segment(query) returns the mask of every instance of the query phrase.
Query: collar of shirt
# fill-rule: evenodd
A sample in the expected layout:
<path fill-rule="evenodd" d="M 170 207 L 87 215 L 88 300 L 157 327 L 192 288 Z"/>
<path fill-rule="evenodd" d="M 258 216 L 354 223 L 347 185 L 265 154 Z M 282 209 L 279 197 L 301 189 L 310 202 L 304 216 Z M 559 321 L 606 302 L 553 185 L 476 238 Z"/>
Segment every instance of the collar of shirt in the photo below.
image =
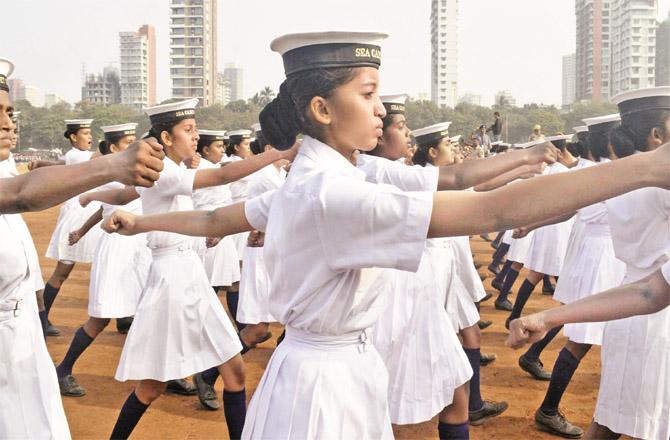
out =
<path fill-rule="evenodd" d="M 365 173 L 357 168 L 348 160 L 338 152 L 324 143 L 308 136 L 305 136 L 301 145 L 298 155 L 306 157 L 319 164 L 322 169 L 335 171 L 338 174 L 350 176 L 361 180 L 365 180 Z"/>

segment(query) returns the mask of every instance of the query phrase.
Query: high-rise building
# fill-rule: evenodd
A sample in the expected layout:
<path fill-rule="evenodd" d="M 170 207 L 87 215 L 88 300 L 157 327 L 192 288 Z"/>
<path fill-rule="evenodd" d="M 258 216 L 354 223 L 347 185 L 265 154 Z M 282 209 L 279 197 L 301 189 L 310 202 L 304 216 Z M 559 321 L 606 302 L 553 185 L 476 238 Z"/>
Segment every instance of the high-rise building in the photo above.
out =
<path fill-rule="evenodd" d="M 670 86 L 670 13 L 668 18 L 661 23 L 658 28 L 656 34 L 656 49 L 655 86 Z"/>
<path fill-rule="evenodd" d="M 610 0 L 575 0 L 576 24 L 576 57 L 575 61 L 576 67 L 576 100 L 608 100 L 610 87 L 610 25 L 611 21 L 610 10 Z"/>
<path fill-rule="evenodd" d="M 172 83 L 172 97 L 178 99 L 199 98 L 202 105 L 207 106 L 215 102 L 217 85 L 217 0 L 170 0 L 170 46 L 171 50 L 170 59 L 170 76 Z"/>
<path fill-rule="evenodd" d="M 41 96 L 38 88 L 34 86 L 24 84 L 19 88 L 18 93 L 18 100 L 25 100 L 29 102 L 33 106 L 37 107 L 42 105 Z"/>
<path fill-rule="evenodd" d="M 466 93 L 459 99 L 459 103 L 463 103 L 472 105 L 481 106 L 481 95 L 477 94 L 470 93 Z"/>
<path fill-rule="evenodd" d="M 85 81 L 82 87 L 82 101 L 94 104 L 104 105 L 121 104 L 121 89 L 119 75 L 119 70 L 114 67 L 110 66 L 104 68 L 102 74 L 90 74 L 85 77 Z"/>
<path fill-rule="evenodd" d="M 455 107 L 457 103 L 458 91 L 458 73 L 457 69 L 458 51 L 458 0 L 432 0 L 431 19 L 431 100 L 441 107 Z"/>
<path fill-rule="evenodd" d="M 500 106 L 506 106 L 515 107 L 517 103 L 516 104 L 516 99 L 512 96 L 511 91 L 507 90 L 503 90 L 498 92 L 495 96 L 495 105 Z"/>
<path fill-rule="evenodd" d="M 156 64 L 155 31 L 151 25 L 144 25 L 136 32 L 120 32 L 120 60 L 121 70 L 120 74 L 121 94 L 121 104 L 132 106 L 140 110 L 145 107 L 155 105 L 156 101 Z"/>
<path fill-rule="evenodd" d="M 65 99 L 55 94 L 45 94 L 44 97 L 44 107 L 49 108 L 57 104 L 64 103 L 66 103 Z"/>
<path fill-rule="evenodd" d="M 231 90 L 230 81 L 224 77 L 224 74 L 219 72 L 217 76 L 217 91 L 215 100 L 215 104 L 223 105 L 224 106 L 231 102 Z"/>
<path fill-rule="evenodd" d="M 230 101 L 235 101 L 239 100 L 244 99 L 243 90 L 243 70 L 241 67 L 237 67 L 234 63 L 226 63 L 224 66 L 224 71 L 223 73 L 224 79 L 228 81 L 230 90 Z"/>
<path fill-rule="evenodd" d="M 610 4 L 611 38 L 611 78 L 610 97 L 625 91 L 655 86 L 655 76 L 656 30 L 658 25 L 657 20 L 657 0 L 609 0 Z"/>
<path fill-rule="evenodd" d="M 575 101 L 576 95 L 576 54 L 574 53 L 569 55 L 563 56 L 562 61 L 562 105 L 565 107 L 569 106 Z"/>
<path fill-rule="evenodd" d="M 9 89 L 9 95 L 12 102 L 17 101 L 19 98 L 21 89 L 24 85 L 24 81 L 19 78 L 9 78 L 7 81 Z"/>

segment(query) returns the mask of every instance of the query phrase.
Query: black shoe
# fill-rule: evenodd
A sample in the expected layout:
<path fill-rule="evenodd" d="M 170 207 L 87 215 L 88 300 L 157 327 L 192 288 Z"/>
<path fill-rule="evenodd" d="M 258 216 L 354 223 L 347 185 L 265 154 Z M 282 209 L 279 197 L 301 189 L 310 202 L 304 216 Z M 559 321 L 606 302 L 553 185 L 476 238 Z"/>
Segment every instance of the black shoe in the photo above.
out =
<path fill-rule="evenodd" d="M 511 312 L 513 309 L 513 304 L 507 299 L 505 299 L 501 301 L 497 300 L 494 303 L 494 305 L 495 309 L 500 310 Z"/>
<path fill-rule="evenodd" d="M 480 330 L 483 330 L 487 328 L 492 325 L 492 321 L 488 320 L 483 321 L 481 320 L 479 321 L 478 322 L 478 326 Z"/>
<path fill-rule="evenodd" d="M 497 359 L 497 355 L 492 353 L 481 353 L 480 351 L 480 362 L 481 366 L 486 366 L 492 363 Z"/>
<path fill-rule="evenodd" d="M 500 242 L 491 241 L 490 246 L 494 249 L 498 249 Z"/>
<path fill-rule="evenodd" d="M 116 325 L 118 333 L 123 334 L 127 334 L 131 326 L 133 321 L 133 317 L 128 317 L 124 318 L 117 318 L 116 321 Z"/>
<path fill-rule="evenodd" d="M 492 287 L 500 292 L 502 292 L 502 287 L 503 289 L 502 283 L 494 279 L 493 281 L 492 279 L 491 285 Z"/>
<path fill-rule="evenodd" d="M 535 425 L 538 430 L 562 437 L 572 439 L 577 439 L 583 437 L 584 431 L 580 428 L 570 423 L 560 411 L 556 415 L 550 416 L 546 414 L 540 409 L 538 409 L 535 414 Z"/>
<path fill-rule="evenodd" d="M 481 234 L 478 236 L 484 240 L 484 241 L 488 242 L 492 242 L 493 240 L 489 237 L 488 233 L 486 234 Z"/>
<path fill-rule="evenodd" d="M 198 394 L 198 391 L 195 385 L 185 379 L 178 379 L 176 380 L 171 380 L 167 382 L 167 386 L 166 391 L 176 394 L 190 396 Z"/>
<path fill-rule="evenodd" d="M 488 276 L 484 274 L 479 274 L 480 279 L 482 282 L 487 279 Z"/>
<path fill-rule="evenodd" d="M 491 299 L 492 298 L 492 294 L 488 292 L 486 292 L 486 295 L 478 302 L 485 302 Z"/>
<path fill-rule="evenodd" d="M 490 419 L 498 416 L 507 410 L 508 406 L 507 402 L 501 401 L 503 402 L 484 401 L 484 404 L 482 408 L 478 410 L 469 412 L 469 421 L 470 425 L 475 426 L 481 425 Z"/>
<path fill-rule="evenodd" d="M 551 378 L 551 373 L 544 370 L 543 364 L 539 359 L 534 361 L 526 358 L 523 354 L 518 361 L 520 368 L 528 373 L 535 379 L 541 381 L 549 381 Z"/>
<path fill-rule="evenodd" d="M 508 318 L 506 318 L 505 323 L 505 327 L 508 331 L 510 327 L 511 318 L 509 316 Z"/>
<path fill-rule="evenodd" d="M 543 285 L 542 294 L 545 295 L 553 295 L 555 292 L 555 288 L 553 285 L 549 284 L 550 285 Z"/>
<path fill-rule="evenodd" d="M 276 344 L 277 346 L 281 344 L 285 337 L 285 329 L 280 336 L 278 338 Z"/>
<path fill-rule="evenodd" d="M 198 374 L 193 375 L 193 382 L 197 390 L 198 397 L 201 404 L 204 408 L 211 411 L 217 411 L 220 407 L 215 389 L 204 381 L 201 373 L 196 373 Z"/>
<path fill-rule="evenodd" d="M 500 271 L 499 267 L 496 265 L 491 264 L 488 266 L 488 270 L 495 275 L 498 276 Z M 500 290 L 499 288 L 498 290 Z"/>
<path fill-rule="evenodd" d="M 50 321 L 47 321 L 47 325 L 46 334 L 48 336 L 60 336 L 61 332 L 57 328 L 52 325 Z"/>
<path fill-rule="evenodd" d="M 478 262 L 474 262 L 474 266 L 476 270 L 479 270 L 483 265 L 483 264 Z"/>
<path fill-rule="evenodd" d="M 86 395 L 86 390 L 78 384 L 75 378 L 70 374 L 63 377 L 58 377 L 59 386 L 61 395 L 71 397 L 81 397 Z"/>

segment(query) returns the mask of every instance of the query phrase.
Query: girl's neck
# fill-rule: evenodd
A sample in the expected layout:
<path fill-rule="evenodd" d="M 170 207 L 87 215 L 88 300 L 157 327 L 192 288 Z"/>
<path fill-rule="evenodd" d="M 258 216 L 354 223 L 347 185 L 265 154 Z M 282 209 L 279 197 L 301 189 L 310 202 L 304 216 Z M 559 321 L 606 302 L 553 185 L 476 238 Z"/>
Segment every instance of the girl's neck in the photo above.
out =
<path fill-rule="evenodd" d="M 184 160 L 179 157 L 178 157 L 174 151 L 170 150 L 169 149 L 166 153 L 166 157 L 173 161 L 174 162 L 178 165 L 180 165 L 183 161 Z"/>

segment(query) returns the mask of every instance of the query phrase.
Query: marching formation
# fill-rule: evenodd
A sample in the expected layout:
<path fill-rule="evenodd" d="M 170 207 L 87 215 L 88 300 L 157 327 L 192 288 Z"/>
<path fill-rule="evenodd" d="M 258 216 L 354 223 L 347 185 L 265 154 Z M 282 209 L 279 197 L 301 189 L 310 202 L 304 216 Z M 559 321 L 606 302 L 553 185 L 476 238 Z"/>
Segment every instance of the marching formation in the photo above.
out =
<path fill-rule="evenodd" d="M 438 417 L 436 438 L 468 439 L 470 426 L 492 423 L 514 403 L 487 399 L 480 388 L 480 370 L 497 358 L 481 350 L 480 302 L 489 300 L 472 257 L 469 236 L 497 232 L 490 271 L 494 273 L 495 309 L 507 311 L 508 347 L 530 346 L 519 358 L 519 367 L 537 380 L 548 382 L 545 398 L 533 417 L 537 429 L 562 437 L 670 439 L 670 171 L 670 86 L 639 90 L 613 97 L 618 115 L 593 115 L 571 134 L 535 135 L 525 144 L 490 143 L 483 125 L 471 145 L 449 132 L 450 121 L 412 130 L 405 114 L 406 94 L 381 95 L 381 47 L 386 34 L 370 32 L 320 32 L 283 35 L 270 44 L 283 60 L 286 77 L 276 98 L 261 111 L 258 125 L 233 131 L 196 125 L 197 98 L 147 108 L 151 131 L 137 137 L 136 123 L 101 127 L 104 138 L 94 151 L 90 119 L 66 120 L 64 136 L 72 147 L 59 161 L 30 161 L 27 173 L 19 174 L 12 156 L 17 121 L 6 85 L 14 64 L 0 57 L 0 438 L 71 438 L 61 399 L 85 396 L 88 385 L 76 362 L 114 318 L 118 332 L 126 335 L 114 379 L 137 382 L 120 409 L 112 432 L 98 432 L 98 437 L 129 438 L 149 406 L 167 390 L 197 397 L 205 410 L 222 410 L 230 439 L 393 438 L 392 426 L 422 423 Z M 87 318 L 75 332 L 64 357 L 53 362 L 44 339 L 60 333 L 50 314 L 76 263 L 91 263 Z M 569 422 L 558 407 L 580 362 L 593 345 L 603 346 L 597 407 L 587 431 Z M 45 284 L 32 236 L 20 213 L 61 205 L 46 256 L 58 263 Z M 247 407 L 244 354 L 275 336 L 278 344 Z M 539 283 L 562 306 L 524 316 L 524 307 Z M 551 369 L 541 361 L 542 351 L 562 330 L 568 340 Z M 524 267 L 524 278 L 515 296 L 511 292 Z M 271 322 L 284 327 L 280 336 L 270 333 Z M 222 397 L 214 389 L 219 377 L 224 384 Z"/>

